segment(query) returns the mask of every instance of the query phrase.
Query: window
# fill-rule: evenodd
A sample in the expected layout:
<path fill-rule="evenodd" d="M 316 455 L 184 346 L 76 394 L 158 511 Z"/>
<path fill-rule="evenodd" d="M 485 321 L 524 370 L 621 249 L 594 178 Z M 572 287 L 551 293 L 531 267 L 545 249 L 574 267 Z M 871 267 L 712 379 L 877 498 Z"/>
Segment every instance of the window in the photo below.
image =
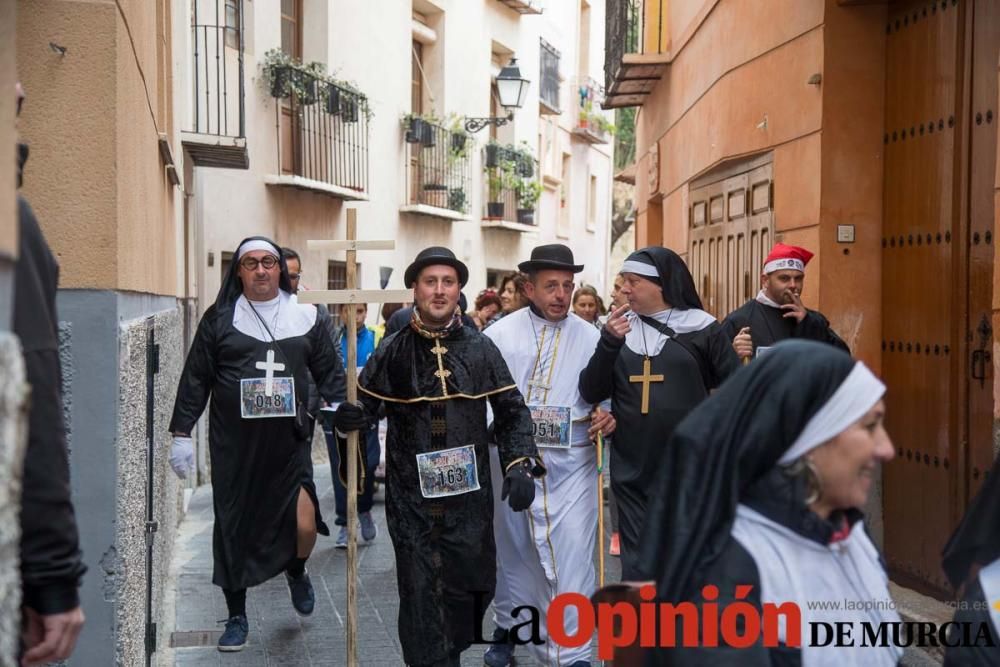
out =
<path fill-rule="evenodd" d="M 281 0 L 281 48 L 283 52 L 295 58 L 301 59 L 301 27 L 302 9 L 301 0 Z"/>
<path fill-rule="evenodd" d="M 560 76 L 559 72 L 560 52 L 542 38 L 540 54 L 540 74 L 539 97 L 542 108 L 541 113 L 559 114 L 560 110 Z"/>
<path fill-rule="evenodd" d="M 411 113 L 416 114 L 423 114 L 423 75 L 422 71 L 423 53 L 423 45 L 419 42 L 414 40 L 412 43 L 411 70 Z"/>
<path fill-rule="evenodd" d="M 241 0 L 225 0 L 225 42 L 227 47 L 238 49 L 240 45 L 241 9 Z"/>

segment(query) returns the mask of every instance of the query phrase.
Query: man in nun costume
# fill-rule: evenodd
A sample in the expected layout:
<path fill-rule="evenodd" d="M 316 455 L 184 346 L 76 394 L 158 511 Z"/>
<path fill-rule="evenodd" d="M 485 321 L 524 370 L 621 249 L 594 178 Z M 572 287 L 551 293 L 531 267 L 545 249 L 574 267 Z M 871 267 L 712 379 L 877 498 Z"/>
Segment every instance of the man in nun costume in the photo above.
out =
<path fill-rule="evenodd" d="M 988 476 L 944 550 L 943 568 L 955 589 L 960 591 L 961 603 L 957 606 L 953 621 L 958 624 L 969 624 L 970 641 L 965 645 L 957 645 L 963 642 L 963 629 L 960 625 L 952 626 L 944 661 L 945 667 L 1000 667 L 1000 459 L 996 459 Z"/>
<path fill-rule="evenodd" d="M 640 547 L 639 565 L 646 578 L 655 580 L 658 601 L 675 604 L 686 600 L 698 606 L 700 619 L 707 601 L 716 604 L 720 619 L 729 605 L 741 599 L 760 611 L 763 604 L 797 603 L 801 614 L 801 647 L 788 642 L 788 617 L 779 616 L 776 648 L 763 646 L 763 632 L 749 648 L 733 648 L 720 639 L 717 647 L 705 647 L 702 634 L 697 648 L 662 649 L 648 654 L 646 664 L 725 667 L 791 666 L 818 667 L 890 667 L 897 665 L 903 650 L 896 646 L 864 645 L 862 621 L 874 624 L 899 622 L 887 588 L 888 578 L 878 552 L 865 529 L 861 513 L 879 465 L 892 459 L 895 451 L 883 425 L 885 387 L 864 364 L 832 346 L 811 341 L 785 341 L 734 376 L 678 426 L 666 452 L 662 474 L 656 480 Z M 856 646 L 810 646 L 812 623 L 850 623 Z M 811 608 L 810 602 L 847 600 L 882 602 L 875 609 Z M 719 587 L 717 599 L 701 597 L 709 584 Z M 748 597 L 737 597 L 736 586 L 752 586 Z"/>
<path fill-rule="evenodd" d="M 184 479 L 193 467 L 193 449 L 190 435 L 211 396 L 209 440 L 215 521 L 213 535 L 213 582 L 224 590 L 229 617 L 217 648 L 222 651 L 241 651 L 247 639 L 246 590 L 284 571 L 294 609 L 303 617 L 313 613 L 315 596 L 305 565 L 319 534 L 330 534 L 321 516 L 312 473 L 311 453 L 310 378 L 323 398 L 330 403 L 344 401 L 346 382 L 342 361 L 315 306 L 294 301 L 286 264 L 278 245 L 263 237 L 249 237 L 240 244 L 214 304 L 207 309 L 200 322 L 180 379 L 170 430 L 174 436 L 170 465 Z"/>
<path fill-rule="evenodd" d="M 585 403 L 595 405 L 610 397 L 618 428 L 610 454 L 610 483 L 618 505 L 623 580 L 636 579 L 635 555 L 647 501 L 647 490 L 663 472 L 658 463 L 665 445 L 677 424 L 739 366 L 737 357 L 720 323 L 703 309 L 688 268 L 677 254 L 663 247 L 649 247 L 630 254 L 622 266 L 623 285 L 621 291 L 628 303 L 614 310 L 603 329 L 597 347 L 580 377 L 580 395 Z"/>

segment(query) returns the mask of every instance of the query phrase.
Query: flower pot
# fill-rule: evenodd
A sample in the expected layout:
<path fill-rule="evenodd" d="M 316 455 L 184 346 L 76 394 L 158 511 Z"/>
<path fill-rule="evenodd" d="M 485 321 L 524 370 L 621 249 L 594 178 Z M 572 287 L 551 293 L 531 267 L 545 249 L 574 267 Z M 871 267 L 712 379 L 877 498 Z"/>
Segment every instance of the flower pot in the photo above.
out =
<path fill-rule="evenodd" d="M 347 96 L 341 96 L 341 112 L 343 121 L 349 123 L 357 122 L 358 118 L 358 100 Z"/>
<path fill-rule="evenodd" d="M 529 208 L 530 209 L 524 209 L 518 208 L 516 214 L 518 223 L 533 225 L 534 223 L 534 210 Z"/>
<path fill-rule="evenodd" d="M 465 147 L 467 136 L 460 133 L 451 133 L 451 150 L 455 153 L 461 153 Z"/>
<path fill-rule="evenodd" d="M 423 128 L 426 124 L 423 119 L 416 117 L 411 117 L 409 121 L 409 126 L 405 135 L 405 139 L 407 143 L 420 143 L 423 133 Z"/>
<path fill-rule="evenodd" d="M 518 162 L 518 172 L 521 177 L 530 178 L 533 176 L 533 160 L 529 157 L 521 157 Z"/>
<path fill-rule="evenodd" d="M 325 109 L 328 114 L 334 115 L 340 112 L 340 89 L 333 85 L 327 85 L 327 95 L 325 105 Z"/>
<path fill-rule="evenodd" d="M 504 215 L 504 202 L 487 202 L 487 218 L 493 220 L 502 220 Z"/>
<path fill-rule="evenodd" d="M 486 147 L 486 159 L 485 166 L 488 168 L 494 168 L 499 166 L 500 152 L 501 146 L 494 144 L 488 144 Z"/>
<path fill-rule="evenodd" d="M 423 147 L 426 148 L 434 147 L 436 143 L 435 128 L 431 123 L 424 122 L 420 137 L 420 141 Z"/>
<path fill-rule="evenodd" d="M 317 80 L 310 75 L 303 72 L 295 72 L 298 78 L 298 82 L 302 91 L 300 97 L 299 102 L 304 105 L 313 105 L 317 100 Z"/>
<path fill-rule="evenodd" d="M 286 66 L 278 66 L 273 68 L 272 73 L 271 96 L 275 98 L 287 98 L 290 93 L 289 85 L 291 68 Z"/>

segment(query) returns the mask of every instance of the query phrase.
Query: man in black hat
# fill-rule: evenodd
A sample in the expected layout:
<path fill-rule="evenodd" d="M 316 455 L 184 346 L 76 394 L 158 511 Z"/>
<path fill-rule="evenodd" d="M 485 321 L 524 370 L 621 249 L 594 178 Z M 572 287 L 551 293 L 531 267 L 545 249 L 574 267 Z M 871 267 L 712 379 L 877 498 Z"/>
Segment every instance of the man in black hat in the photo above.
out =
<path fill-rule="evenodd" d="M 575 275 L 585 267 L 575 264 L 571 248 L 558 243 L 536 247 L 519 269 L 529 277 L 524 289 L 530 306 L 512 313 L 487 328 L 483 333 L 497 344 L 531 412 L 536 446 L 543 450 L 547 472 L 544 485 L 536 479 L 536 499 L 526 516 L 514 514 L 498 502 L 494 527 L 497 544 L 499 572 L 494 608 L 496 627 L 493 646 L 486 652 L 485 663 L 490 667 L 503 667 L 510 664 L 515 643 L 528 643 L 528 631 L 515 638 L 516 626 L 524 621 L 513 616 L 513 610 L 526 604 L 545 614 L 553 597 L 570 592 L 589 596 L 597 587 L 593 562 L 597 523 L 597 458 L 593 440 L 599 431 L 608 436 L 616 426 L 610 412 L 581 399 L 578 380 L 601 336 L 596 327 L 570 312 Z M 541 645 L 529 644 L 536 660 L 542 664 L 577 667 L 589 665 L 590 645 L 566 649 L 548 641 L 544 623 L 540 628 Z M 563 623 L 569 636 L 577 634 L 577 618 L 571 616 Z"/>
<path fill-rule="evenodd" d="M 637 579 L 636 550 L 643 524 L 651 481 L 664 472 L 657 467 L 665 444 L 678 423 L 738 366 L 736 354 L 720 323 L 703 309 L 691 275 L 682 259 L 671 250 L 655 246 L 636 251 L 627 257 L 620 271 L 624 280 L 621 292 L 628 302 L 613 311 L 603 329 L 596 350 L 580 377 L 580 392 L 585 401 L 594 403 L 611 397 L 613 414 L 622 426 L 610 451 L 611 486 L 618 504 L 623 580 Z"/>
<path fill-rule="evenodd" d="M 405 282 L 413 287 L 415 305 L 409 326 L 386 339 L 367 363 L 359 379 L 360 404 L 341 403 L 332 421 L 340 432 L 369 428 L 383 406 L 388 420 L 386 521 L 395 551 L 400 608 L 398 625 L 404 660 L 410 665 L 449 667 L 460 664 L 460 655 L 480 632 L 483 614 L 494 594 L 496 571 L 493 525 L 493 500 L 488 447 L 487 404 L 493 409 L 495 439 L 504 474 L 501 495 L 515 512 L 529 508 L 536 492 L 533 477 L 544 474 L 532 435 L 531 416 L 496 346 L 474 328 L 463 326 L 458 303 L 460 290 L 468 279 L 468 269 L 445 247 L 431 247 L 420 252 L 405 273 Z"/>
<path fill-rule="evenodd" d="M 169 462 L 179 477 L 185 478 L 193 466 L 192 431 L 211 397 L 209 441 L 214 503 L 213 582 L 224 590 L 229 617 L 218 645 L 219 651 L 240 651 L 247 641 L 246 590 L 284 571 L 294 608 L 301 617 L 312 614 L 316 598 L 305 565 L 319 534 L 330 534 L 321 517 L 311 461 L 312 420 L 308 413 L 312 385 L 328 403 L 344 400 L 346 377 L 340 356 L 316 307 L 294 301 L 287 265 L 277 244 L 263 237 L 249 237 L 240 244 L 216 300 L 204 313 L 184 366 L 169 429 L 175 435 Z"/>

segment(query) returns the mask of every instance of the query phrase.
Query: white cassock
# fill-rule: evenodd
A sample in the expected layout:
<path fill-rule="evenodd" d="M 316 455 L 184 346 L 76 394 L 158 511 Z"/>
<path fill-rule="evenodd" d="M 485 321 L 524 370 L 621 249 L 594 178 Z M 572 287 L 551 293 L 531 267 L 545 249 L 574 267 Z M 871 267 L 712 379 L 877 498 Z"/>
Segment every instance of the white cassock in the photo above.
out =
<path fill-rule="evenodd" d="M 540 611 L 542 646 L 527 644 L 535 659 L 547 665 L 567 665 L 579 660 L 590 661 L 590 644 L 570 650 L 547 640 L 545 620 L 550 600 L 560 593 L 573 592 L 589 597 L 597 588 L 593 562 L 597 525 L 597 471 L 596 448 L 588 436 L 592 406 L 581 399 L 578 388 L 579 376 L 595 350 L 600 334 L 595 326 L 572 314 L 560 322 L 550 322 L 523 308 L 490 325 L 483 333 L 496 343 L 527 405 L 538 415 L 538 406 L 548 406 L 548 414 L 558 413 L 558 408 L 569 409 L 568 447 L 538 447 L 547 470 L 546 476 L 536 480 L 536 497 L 529 511 L 513 512 L 500 498 L 503 477 L 495 447 L 491 448 L 491 465 L 495 503 L 494 528 L 497 550 L 497 582 L 494 606 L 496 625 L 508 629 L 530 619 L 524 614 L 512 619 L 512 609 L 522 605 L 531 605 Z M 565 617 L 565 629 L 571 637 L 576 633 L 577 619 L 574 611 Z M 553 420 L 548 419 L 545 429 L 551 436 Z M 527 628 L 521 630 L 520 639 L 527 640 Z M 536 431 L 536 443 L 542 443 Z"/>

